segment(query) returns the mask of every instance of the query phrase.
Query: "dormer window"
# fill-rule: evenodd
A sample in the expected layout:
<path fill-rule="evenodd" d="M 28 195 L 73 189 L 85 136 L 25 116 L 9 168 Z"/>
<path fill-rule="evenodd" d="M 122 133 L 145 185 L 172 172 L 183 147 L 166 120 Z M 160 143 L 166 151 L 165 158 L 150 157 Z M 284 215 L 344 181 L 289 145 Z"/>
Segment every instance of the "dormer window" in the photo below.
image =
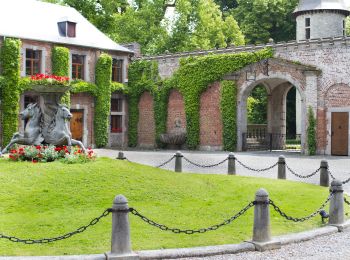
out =
<path fill-rule="evenodd" d="M 76 37 L 76 24 L 77 23 L 68 21 L 64 21 L 62 22 L 58 22 L 58 25 L 59 35 L 63 37 L 72 37 L 72 38 Z"/>

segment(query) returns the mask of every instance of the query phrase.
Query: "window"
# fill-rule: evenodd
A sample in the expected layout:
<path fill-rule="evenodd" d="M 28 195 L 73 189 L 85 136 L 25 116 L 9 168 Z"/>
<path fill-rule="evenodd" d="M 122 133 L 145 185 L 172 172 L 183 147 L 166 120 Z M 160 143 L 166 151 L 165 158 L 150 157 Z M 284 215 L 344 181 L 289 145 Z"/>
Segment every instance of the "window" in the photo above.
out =
<path fill-rule="evenodd" d="M 119 59 L 113 59 L 112 68 L 112 81 L 117 82 L 123 83 L 123 72 L 122 74 L 123 66 L 123 60 Z"/>
<path fill-rule="evenodd" d="M 26 74 L 27 76 L 31 76 L 36 74 L 41 73 L 41 52 L 40 50 L 26 49 Z"/>
<path fill-rule="evenodd" d="M 58 25 L 59 35 L 63 37 L 76 37 L 76 23 L 67 21 L 63 22 L 59 22 Z"/>
<path fill-rule="evenodd" d="M 310 39 L 311 37 L 311 28 L 310 30 L 311 22 L 311 18 L 305 18 L 305 39 Z"/>
<path fill-rule="evenodd" d="M 74 79 L 84 79 L 84 64 L 85 56 L 83 55 L 74 55 L 73 53 L 72 58 L 72 74 L 71 78 Z"/>
<path fill-rule="evenodd" d="M 112 98 L 111 101 L 111 112 L 122 112 L 123 110 L 122 106 L 123 104 L 122 100 L 123 101 L 121 98 Z"/>
<path fill-rule="evenodd" d="M 344 18 L 343 23 L 343 36 L 346 36 L 346 21 Z"/>
<path fill-rule="evenodd" d="M 121 115 L 111 115 L 111 133 L 122 133 L 123 129 L 122 131 L 122 120 L 123 116 Z"/>

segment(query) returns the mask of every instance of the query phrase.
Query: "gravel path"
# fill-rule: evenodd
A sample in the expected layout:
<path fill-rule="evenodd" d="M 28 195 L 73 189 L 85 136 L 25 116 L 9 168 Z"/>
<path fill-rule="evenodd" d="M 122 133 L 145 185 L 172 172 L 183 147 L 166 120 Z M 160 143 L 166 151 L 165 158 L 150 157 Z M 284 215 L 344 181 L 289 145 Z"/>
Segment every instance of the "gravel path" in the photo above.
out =
<path fill-rule="evenodd" d="M 350 259 L 350 249 L 349 245 L 350 237 L 350 231 L 349 229 L 344 232 L 321 237 L 305 242 L 286 245 L 281 247 L 281 249 L 262 252 L 250 252 L 228 255 L 224 255 L 208 257 L 194 258 L 181 258 L 181 260 L 197 260 L 201 259 L 212 260 L 226 260 L 230 259 L 239 260 L 261 260 L 265 259 L 274 260 L 290 259 L 297 260 L 301 259 L 306 260 L 319 260 Z"/>
<path fill-rule="evenodd" d="M 307 175 L 313 172 L 320 167 L 320 163 L 323 158 L 328 161 L 330 170 L 335 177 L 343 181 L 350 178 L 350 157 L 328 156 L 313 156 L 311 157 L 289 152 L 239 152 L 234 154 L 238 160 L 252 168 L 266 168 L 276 163 L 278 159 L 279 155 L 284 155 L 286 159 L 286 163 L 292 170 L 301 175 Z M 131 161 L 152 166 L 156 166 L 166 161 L 174 155 L 175 151 L 124 151 L 125 156 Z M 224 152 L 217 152 L 185 151 L 184 156 L 194 162 L 204 165 L 217 163 L 227 158 L 228 153 Z M 210 174 L 227 174 L 227 162 L 212 168 L 200 168 L 190 164 L 183 159 L 183 171 L 186 172 Z M 236 171 L 238 175 L 270 178 L 277 179 L 277 167 L 267 171 L 258 173 L 248 170 L 236 163 Z M 301 179 L 293 175 L 287 170 L 287 179 L 315 184 L 319 184 L 319 173 L 310 178 L 305 179 Z M 107 156 L 112 158 L 116 158 L 119 151 L 115 150 L 100 149 L 96 149 L 98 156 Z M 174 160 L 161 168 L 170 170 L 174 170 Z M 346 193 L 350 193 L 350 182 L 343 186 Z"/>

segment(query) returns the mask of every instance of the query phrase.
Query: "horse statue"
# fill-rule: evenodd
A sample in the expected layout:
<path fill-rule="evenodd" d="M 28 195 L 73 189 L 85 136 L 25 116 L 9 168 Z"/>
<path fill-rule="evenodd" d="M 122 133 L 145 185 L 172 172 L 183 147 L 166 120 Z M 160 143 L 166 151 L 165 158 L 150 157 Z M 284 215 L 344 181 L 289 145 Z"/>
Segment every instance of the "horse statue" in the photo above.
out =
<path fill-rule="evenodd" d="M 73 139 L 67 123 L 72 117 L 72 115 L 67 107 L 63 105 L 59 104 L 56 112 L 54 117 L 51 122 L 48 126 L 42 126 L 42 132 L 44 139 L 45 143 L 54 145 L 59 146 L 66 145 L 70 147 L 73 145 L 79 145 L 85 154 L 86 150 L 84 146 L 80 141 Z"/>
<path fill-rule="evenodd" d="M 23 134 L 18 132 L 14 134 L 10 142 L 2 151 L 2 153 L 6 153 L 10 147 L 14 144 L 31 145 L 40 145 L 44 140 L 43 135 L 42 137 L 40 123 L 42 113 L 40 107 L 35 102 L 34 104 L 30 103 L 25 110 L 20 113 L 21 120 L 29 119 L 26 125 Z"/>

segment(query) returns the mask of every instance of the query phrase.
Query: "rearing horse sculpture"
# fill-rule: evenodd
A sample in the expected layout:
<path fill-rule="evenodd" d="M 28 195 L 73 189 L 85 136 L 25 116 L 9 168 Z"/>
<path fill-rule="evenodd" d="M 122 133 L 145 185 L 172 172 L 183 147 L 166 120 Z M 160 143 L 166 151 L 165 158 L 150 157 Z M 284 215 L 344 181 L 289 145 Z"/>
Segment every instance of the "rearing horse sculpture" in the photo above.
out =
<path fill-rule="evenodd" d="M 80 146 L 84 153 L 86 152 L 84 145 L 80 141 L 73 139 L 67 123 L 72 117 L 72 115 L 67 107 L 63 105 L 58 105 L 57 111 L 54 118 L 48 126 L 43 126 L 42 133 L 44 138 L 44 142 L 50 144 L 58 146 L 65 145 L 69 146 L 76 145 Z"/>
<path fill-rule="evenodd" d="M 29 119 L 25 127 L 23 134 L 18 132 L 14 134 L 10 142 L 2 151 L 2 153 L 6 153 L 10 147 L 14 144 L 31 145 L 40 145 L 44 140 L 43 135 L 42 137 L 40 123 L 42 113 L 40 107 L 36 103 L 32 104 L 29 104 L 25 110 L 20 113 L 21 120 Z"/>

